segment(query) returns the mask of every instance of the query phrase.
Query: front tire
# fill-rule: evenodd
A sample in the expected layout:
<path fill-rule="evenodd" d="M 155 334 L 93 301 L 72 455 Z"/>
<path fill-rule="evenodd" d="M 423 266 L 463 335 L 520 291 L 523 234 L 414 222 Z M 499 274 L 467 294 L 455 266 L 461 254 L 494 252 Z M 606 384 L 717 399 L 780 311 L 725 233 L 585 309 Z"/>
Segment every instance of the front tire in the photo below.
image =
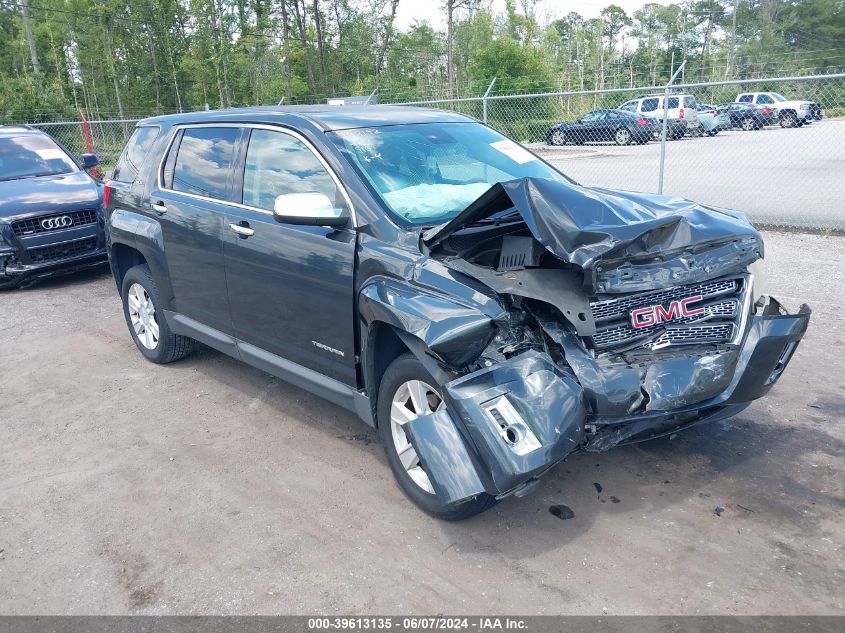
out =
<path fill-rule="evenodd" d="M 164 317 L 159 292 L 148 266 L 144 264 L 133 267 L 127 272 L 122 283 L 121 294 L 125 318 L 134 342 L 144 357 L 157 364 L 164 364 L 176 361 L 189 354 L 193 348 L 193 339 L 172 333 Z"/>
<path fill-rule="evenodd" d="M 441 501 L 435 493 L 427 474 L 406 436 L 403 425 L 416 418 L 441 409 L 444 405 L 436 382 L 413 355 L 405 354 L 392 362 L 383 375 L 378 393 L 377 410 L 378 431 L 391 469 L 401 489 L 412 502 L 425 512 L 442 520 L 457 521 L 469 518 L 492 507 L 496 502 L 494 497 L 484 494 L 463 502 L 448 504 Z"/>
<path fill-rule="evenodd" d="M 551 135 L 550 141 L 552 145 L 557 146 L 563 146 L 567 144 L 566 136 L 564 132 L 560 130 L 554 130 Z"/>
<path fill-rule="evenodd" d="M 617 145 L 621 146 L 630 144 L 632 140 L 632 136 L 629 130 L 625 128 L 619 128 L 615 133 L 614 139 Z"/>
<path fill-rule="evenodd" d="M 779 122 L 781 127 L 786 128 L 796 127 L 798 124 L 798 118 L 794 113 L 790 112 L 786 112 L 779 117 Z"/>

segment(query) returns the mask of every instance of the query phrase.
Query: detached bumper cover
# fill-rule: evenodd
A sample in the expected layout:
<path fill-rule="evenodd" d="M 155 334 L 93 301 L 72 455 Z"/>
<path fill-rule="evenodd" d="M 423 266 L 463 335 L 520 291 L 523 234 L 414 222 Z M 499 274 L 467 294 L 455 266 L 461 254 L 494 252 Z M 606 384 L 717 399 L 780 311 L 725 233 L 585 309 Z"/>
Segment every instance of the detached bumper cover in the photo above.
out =
<path fill-rule="evenodd" d="M 407 423 L 406 431 L 439 497 L 446 502 L 457 502 L 485 492 L 498 497 L 517 492 L 575 450 L 603 451 L 619 444 L 652 438 L 700 423 L 724 418 L 738 413 L 752 401 L 766 394 L 782 374 L 809 325 L 810 309 L 803 305 L 797 314 L 789 315 L 775 299 L 769 299 L 758 315 L 751 316 L 740 348 L 703 363 L 701 357 L 675 358 L 648 366 L 634 382 L 629 374 L 600 376 L 588 367 L 573 366 L 575 377 L 560 370 L 546 353 L 529 352 L 455 380 L 443 386 L 446 409 Z M 635 404 L 639 413 L 601 418 L 592 411 L 601 397 L 606 402 L 637 402 L 644 384 L 660 401 L 658 408 Z M 605 393 L 595 393 L 599 384 Z"/>

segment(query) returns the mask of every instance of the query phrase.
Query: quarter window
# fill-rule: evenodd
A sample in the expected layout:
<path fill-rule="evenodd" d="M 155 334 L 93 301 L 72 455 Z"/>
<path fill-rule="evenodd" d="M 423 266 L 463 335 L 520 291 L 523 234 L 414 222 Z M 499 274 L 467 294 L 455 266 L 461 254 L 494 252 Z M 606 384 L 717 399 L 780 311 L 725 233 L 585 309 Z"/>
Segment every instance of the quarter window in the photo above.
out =
<path fill-rule="evenodd" d="M 112 179 L 119 182 L 131 183 L 135 181 L 147 155 L 158 135 L 159 127 L 139 127 L 133 133 L 126 147 L 120 157 L 112 175 Z"/>
<path fill-rule="evenodd" d="M 770 104 L 774 103 L 774 99 L 771 97 L 767 95 L 758 95 L 756 100 L 758 104 Z"/>
<path fill-rule="evenodd" d="M 739 96 L 738 102 L 745 103 L 751 103 L 752 101 L 753 95 L 749 94 L 744 94 Z"/>
<path fill-rule="evenodd" d="M 234 148 L 240 129 L 236 128 L 223 128 L 204 127 L 185 130 L 179 146 L 173 173 L 172 187 L 174 190 L 222 200 L 228 200 L 229 186 Z"/>
<path fill-rule="evenodd" d="M 327 196 L 335 205 L 342 206 L 337 185 L 323 165 L 309 148 L 302 142 L 289 134 L 267 130 L 255 129 L 251 134 L 245 162 L 243 190 L 243 204 L 273 212 L 276 197 L 283 194 L 298 193 L 321 193 Z"/>

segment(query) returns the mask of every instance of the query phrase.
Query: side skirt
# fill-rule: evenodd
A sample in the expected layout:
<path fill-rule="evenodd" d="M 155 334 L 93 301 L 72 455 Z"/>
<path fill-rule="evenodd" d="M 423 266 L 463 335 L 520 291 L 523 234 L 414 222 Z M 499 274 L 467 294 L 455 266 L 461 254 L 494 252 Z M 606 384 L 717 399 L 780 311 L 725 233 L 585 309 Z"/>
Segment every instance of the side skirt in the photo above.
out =
<path fill-rule="evenodd" d="M 169 311 L 164 312 L 173 333 L 191 337 L 215 349 L 323 398 L 356 414 L 371 427 L 375 425 L 368 396 L 350 386 L 274 354 L 205 325 L 184 315 Z"/>

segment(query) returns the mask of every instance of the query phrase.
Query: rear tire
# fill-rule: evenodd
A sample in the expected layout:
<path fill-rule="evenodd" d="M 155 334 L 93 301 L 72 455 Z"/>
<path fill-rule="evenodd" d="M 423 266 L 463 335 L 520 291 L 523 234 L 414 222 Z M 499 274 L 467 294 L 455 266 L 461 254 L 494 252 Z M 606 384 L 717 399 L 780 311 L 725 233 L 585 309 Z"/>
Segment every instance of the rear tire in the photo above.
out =
<path fill-rule="evenodd" d="M 191 338 L 172 333 L 164 317 L 159 292 L 149 268 L 146 264 L 131 267 L 122 281 L 121 294 L 125 318 L 134 342 L 144 357 L 157 364 L 164 364 L 176 361 L 186 356 L 192 351 L 194 342 Z"/>
<path fill-rule="evenodd" d="M 391 469 L 398 484 L 409 499 L 422 510 L 437 518 L 448 521 L 457 521 L 469 518 L 490 508 L 496 503 L 495 497 L 483 493 L 476 497 L 460 503 L 448 504 L 441 501 L 431 490 L 430 483 L 415 453 L 403 435 L 401 424 L 395 423 L 392 415 L 395 401 L 397 406 L 409 421 L 443 405 L 438 391 L 439 387 L 417 358 L 410 353 L 399 357 L 390 364 L 382 377 L 378 393 L 377 410 L 378 431 Z M 407 390 L 409 384 L 415 387 L 414 391 L 420 395 L 415 399 L 420 401 L 424 394 L 425 402 L 415 403 L 414 395 Z M 424 486 L 428 481 L 428 491 Z M 403 465 L 403 458 L 408 466 Z"/>

